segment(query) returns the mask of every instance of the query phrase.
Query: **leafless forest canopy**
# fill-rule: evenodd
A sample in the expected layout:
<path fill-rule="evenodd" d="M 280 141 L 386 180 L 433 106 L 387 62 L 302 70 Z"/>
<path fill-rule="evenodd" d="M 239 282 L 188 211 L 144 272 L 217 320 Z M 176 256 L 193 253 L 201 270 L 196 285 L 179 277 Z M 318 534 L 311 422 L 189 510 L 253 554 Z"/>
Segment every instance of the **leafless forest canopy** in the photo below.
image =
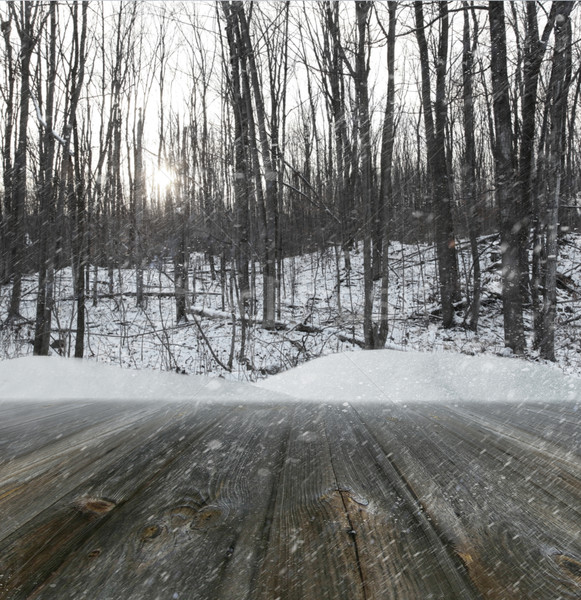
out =
<path fill-rule="evenodd" d="M 580 12 L 575 2 L 392 2 L 264 1 L 260 2 L 1 2 L 0 9 L 2 40 L 0 90 L 2 169 L 0 204 L 0 282 L 3 331 L 27 336 L 36 355 L 64 350 L 64 329 L 72 341 L 66 352 L 87 356 L 87 314 L 116 296 L 119 272 L 131 272 L 131 288 L 122 291 L 143 312 L 152 296 L 148 275 L 153 267 L 169 278 L 160 295 L 172 305 L 172 326 L 194 322 L 196 334 L 211 348 L 196 306 L 196 276 L 205 268 L 233 328 L 229 356 L 212 355 L 225 369 L 248 360 L 251 332 L 256 325 L 267 332 L 286 328 L 282 306 L 290 301 L 284 278 L 289 258 L 331 252 L 338 314 L 343 314 L 350 287 L 362 281 L 360 320 L 351 323 L 350 339 L 364 348 L 382 348 L 390 338 L 395 270 L 389 248 L 413 245 L 433 252 L 434 276 L 432 294 L 438 306 L 428 314 L 443 330 L 463 327 L 476 333 L 481 324 L 486 242 L 497 241 L 504 345 L 516 354 L 537 353 L 554 361 L 558 318 L 557 284 L 568 285 L 559 270 L 561 239 L 581 226 L 579 135 L 581 78 Z M 71 284 L 67 325 L 59 320 L 58 276 L 68 269 Z M 301 319 L 302 334 L 315 334 L 317 327 Z"/>

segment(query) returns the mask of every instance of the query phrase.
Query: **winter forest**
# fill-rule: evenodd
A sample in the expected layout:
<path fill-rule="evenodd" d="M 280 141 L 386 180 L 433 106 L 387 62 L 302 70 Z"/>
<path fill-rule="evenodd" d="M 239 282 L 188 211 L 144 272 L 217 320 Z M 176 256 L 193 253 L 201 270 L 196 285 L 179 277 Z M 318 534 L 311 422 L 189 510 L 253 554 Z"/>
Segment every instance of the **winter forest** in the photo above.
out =
<path fill-rule="evenodd" d="M 554 362 L 570 373 L 581 373 L 581 231 L 581 43 L 581 12 L 573 1 L 450 1 L 90 2 L 1 2 L 0 140 L 2 152 L 0 199 L 0 357 L 7 358 L 31 354 L 85 357 L 133 368 L 151 368 L 253 381 L 325 354 L 346 350 L 392 348 L 500 354 Z"/>

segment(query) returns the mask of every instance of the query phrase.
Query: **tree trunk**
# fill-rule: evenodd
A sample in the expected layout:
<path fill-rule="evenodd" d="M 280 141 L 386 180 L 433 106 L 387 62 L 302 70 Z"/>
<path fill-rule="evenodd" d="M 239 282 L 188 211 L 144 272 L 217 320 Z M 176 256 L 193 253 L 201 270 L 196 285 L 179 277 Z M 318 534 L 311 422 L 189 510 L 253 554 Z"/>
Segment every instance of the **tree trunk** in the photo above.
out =
<path fill-rule="evenodd" d="M 441 26 L 436 71 L 435 126 L 431 102 L 431 83 L 427 40 L 426 42 L 422 1 L 414 2 L 416 25 L 416 34 L 420 53 L 422 88 L 422 102 L 424 117 L 428 169 L 432 187 L 432 207 L 434 218 L 443 325 L 446 329 L 454 325 L 454 302 L 459 296 L 458 272 L 448 170 L 448 162 L 446 158 L 446 132 L 447 110 L 445 83 L 448 58 L 448 37 L 449 23 L 447 1 L 438 2 Z"/>
<path fill-rule="evenodd" d="M 569 16 L 574 3 L 559 2 L 555 22 L 555 43 L 550 84 L 550 96 L 551 102 L 547 165 L 548 169 L 548 197 L 545 222 L 546 232 L 546 258 L 544 278 L 544 291 L 542 311 L 542 328 L 539 336 L 541 357 L 550 360 L 555 361 L 556 280 L 557 274 L 559 211 L 563 165 L 567 101 L 571 77 L 571 26 Z"/>
<path fill-rule="evenodd" d="M 358 184 L 358 193 L 363 212 L 363 222 L 361 228 L 363 239 L 364 287 L 364 317 L 363 326 L 365 345 L 369 349 L 374 348 L 374 329 L 372 317 L 373 303 L 373 280 L 372 249 L 375 222 L 372 201 L 373 191 L 371 161 L 372 150 L 371 145 L 367 57 L 368 47 L 367 30 L 372 3 L 358 0 L 355 4 L 358 35 L 355 60 L 354 79 L 357 103 L 359 131 L 360 161 L 360 174 Z"/>
<path fill-rule="evenodd" d="M 139 108 L 136 130 L 134 153 L 134 167 L 135 171 L 134 178 L 134 264 L 136 271 L 136 305 L 142 309 L 144 306 L 144 300 L 143 277 L 144 261 L 143 242 L 142 238 L 143 232 L 143 220 L 145 205 L 145 190 L 143 158 L 143 119 L 142 110 Z"/>
<path fill-rule="evenodd" d="M 12 21 L 11 20 L 11 12 L 9 11 L 7 21 L 1 23 L 1 30 L 5 44 L 5 53 L 7 67 L 4 98 L 5 106 L 4 122 L 5 122 L 2 154 L 4 211 L 0 211 L 0 284 L 7 283 L 11 276 L 11 262 L 10 255 L 11 249 L 9 239 L 8 224 L 12 210 L 13 176 L 12 151 L 14 122 L 14 95 L 16 76 L 11 42 L 10 38 Z"/>
<path fill-rule="evenodd" d="M 77 110 L 84 81 L 86 57 L 86 45 L 88 0 L 82 0 L 80 31 L 79 24 L 78 1 L 73 6 L 73 26 L 74 54 L 71 81 L 71 96 L 69 120 L 71 125 L 70 134 L 73 138 L 73 147 L 72 154 L 66 153 L 69 183 L 68 193 L 75 220 L 73 243 L 74 250 L 73 259 L 75 265 L 74 274 L 74 292 L 77 304 L 77 316 L 74 358 L 82 358 L 84 354 L 85 320 L 85 270 L 87 265 L 86 248 L 87 219 L 86 200 L 86 195 L 84 183 L 84 163 L 81 157 L 79 130 L 77 120 Z"/>
<path fill-rule="evenodd" d="M 239 294 L 239 310 L 241 321 L 241 345 L 238 358 L 240 362 L 245 362 L 246 323 L 249 316 L 249 306 L 251 298 L 249 267 L 249 190 L 248 183 L 250 178 L 249 157 L 249 125 L 247 107 L 242 95 L 242 90 L 240 57 L 236 45 L 234 29 L 235 25 L 226 2 L 222 4 L 226 18 L 226 34 L 229 46 L 230 76 L 228 82 L 228 90 L 234 116 L 234 162 L 235 232 L 235 255 Z"/>
<path fill-rule="evenodd" d="M 491 63 L 495 138 L 494 155 L 495 159 L 496 191 L 500 213 L 502 266 L 503 306 L 505 345 L 516 354 L 522 354 L 526 346 L 524 333 L 519 242 L 519 229 L 522 215 L 517 213 L 513 200 L 516 177 L 512 140 L 512 132 L 507 65 L 504 2 L 489 2 L 489 11 L 491 38 Z"/>
<path fill-rule="evenodd" d="M 238 20 L 241 46 L 244 50 L 248 63 L 250 79 L 256 113 L 256 122 L 261 152 L 261 157 L 264 168 L 265 193 L 264 198 L 265 224 L 265 241 L 263 267 L 263 328 L 272 329 L 275 325 L 276 275 L 276 230 L 275 225 L 276 219 L 277 193 L 276 188 L 277 178 L 271 158 L 269 142 L 266 125 L 266 116 L 264 104 L 252 42 L 250 36 L 250 29 L 243 2 L 236 0 L 231 3 L 231 9 Z M 257 180 L 257 185 L 261 184 Z"/>
<path fill-rule="evenodd" d="M 343 71 L 343 52 L 339 26 L 339 2 L 324 2 L 324 18 L 325 34 L 325 43 L 323 49 L 323 72 L 327 76 L 330 90 L 329 99 L 332 114 L 335 143 L 336 166 L 335 173 L 337 189 L 336 193 L 341 223 L 341 245 L 344 259 L 345 275 L 346 284 L 350 285 L 351 262 L 350 253 L 353 246 L 356 227 L 356 220 L 354 199 L 355 195 L 354 176 L 351 159 L 356 153 L 349 135 L 347 126 L 348 122 Z"/>
<path fill-rule="evenodd" d="M 49 355 L 52 317 L 54 273 L 54 256 L 56 243 L 55 228 L 55 199 L 53 177 L 53 168 L 55 149 L 55 139 L 53 133 L 54 126 L 53 122 L 56 73 L 56 45 L 57 41 L 56 22 L 56 2 L 50 2 L 50 26 L 49 55 L 47 73 L 47 94 L 44 129 L 41 128 L 41 140 L 39 156 L 39 185 L 39 211 L 40 221 L 39 242 L 38 287 L 34 344 L 34 355 Z"/>
<path fill-rule="evenodd" d="M 182 133 L 181 148 L 181 155 L 179 163 L 180 176 L 176 192 L 176 230 L 178 234 L 178 246 L 174 263 L 175 292 L 176 304 L 176 324 L 187 322 L 188 296 L 189 245 L 190 202 L 186 191 L 188 187 L 187 176 L 187 158 L 188 130 L 185 126 Z M 180 145 L 178 130 L 174 144 L 178 149 Z"/>
<path fill-rule="evenodd" d="M 521 125 L 520 154 L 518 178 L 519 188 L 517 213 L 522 217 L 518 227 L 519 239 L 519 256 L 522 294 L 523 300 L 527 298 L 530 289 L 528 252 L 531 223 L 531 215 L 533 204 L 532 195 L 534 164 L 534 152 L 535 138 L 538 82 L 542 63 L 550 34 L 554 26 L 556 2 L 552 3 L 551 10 L 541 38 L 539 36 L 537 17 L 537 2 L 526 2 L 526 31 L 523 74 L 523 92 L 521 108 Z M 536 303 L 535 291 L 533 289 L 533 303 Z"/>
<path fill-rule="evenodd" d="M 477 204 L 475 180 L 476 164 L 476 149 L 475 144 L 474 121 L 473 71 L 474 67 L 473 55 L 476 48 L 477 35 L 474 31 L 474 43 L 471 39 L 470 25 L 469 2 L 463 1 L 463 9 L 464 23 L 463 28 L 463 112 L 465 147 L 463 170 L 464 178 L 464 193 L 466 198 L 468 227 L 473 267 L 473 292 L 469 323 L 471 331 L 477 331 L 480 308 L 481 286 L 481 272 L 477 238 L 478 233 L 477 218 Z"/>
<path fill-rule="evenodd" d="M 35 43 L 34 24 L 37 8 L 30 2 L 22 2 L 21 7 L 21 19 L 17 26 L 21 43 L 20 58 L 20 72 L 21 76 L 20 89 L 18 142 L 14 160 L 11 207 L 8 226 L 10 238 L 10 255 L 12 280 L 13 284 L 8 313 L 8 320 L 17 319 L 20 315 L 20 307 L 22 287 L 22 277 L 25 266 L 25 210 L 27 190 L 28 138 L 27 134 L 30 102 L 30 64 Z M 9 4 L 9 8 L 15 16 L 16 4 Z"/>
<path fill-rule="evenodd" d="M 389 259 L 388 245 L 389 241 L 389 217 L 392 204 L 393 186 L 393 155 L 395 139 L 395 52 L 396 30 L 396 16 L 397 2 L 392 0 L 388 2 L 389 22 L 387 36 L 387 54 L 388 80 L 387 95 L 382 134 L 380 203 L 382 207 L 382 247 L 380 323 L 377 337 L 374 343 L 374 347 L 381 348 L 385 346 L 389 329 L 388 325 Z"/>

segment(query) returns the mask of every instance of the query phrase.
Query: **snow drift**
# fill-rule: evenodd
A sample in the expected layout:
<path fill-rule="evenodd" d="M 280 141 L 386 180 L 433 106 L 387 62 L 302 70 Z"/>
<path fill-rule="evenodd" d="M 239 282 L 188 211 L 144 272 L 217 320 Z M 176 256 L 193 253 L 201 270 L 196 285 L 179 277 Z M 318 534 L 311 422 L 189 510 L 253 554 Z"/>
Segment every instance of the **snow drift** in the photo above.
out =
<path fill-rule="evenodd" d="M 323 357 L 257 383 L 257 387 L 287 394 L 304 399 L 330 401 L 383 401 L 406 402 L 429 401 L 544 401 L 581 399 L 581 380 L 566 376 L 555 367 L 535 364 L 514 358 L 483 356 L 469 356 L 451 353 L 428 353 L 379 350 L 373 351 L 345 353 Z"/>
<path fill-rule="evenodd" d="M 379 350 L 342 353 L 323 357 L 254 384 L 232 382 L 210 377 L 125 369 L 92 361 L 51 357 L 30 357 L 0 361 L 0 399 L 5 400 L 81 400 L 94 399 L 111 400 L 230 401 L 245 402 L 286 400 L 333 401 L 391 401 L 395 402 L 442 401 L 548 401 L 581 399 L 581 380 L 566 376 L 555 367 L 534 364 L 517 359 L 485 356 L 468 356 L 450 353 L 428 353 Z"/>
<path fill-rule="evenodd" d="M 187 401 L 208 400 L 239 401 L 244 400 L 251 401 L 276 399 L 277 394 L 248 385 L 205 376 L 183 375 L 174 373 L 127 369 L 86 360 L 55 357 L 25 357 L 0 362 L 0 400 L 146 400 Z"/>

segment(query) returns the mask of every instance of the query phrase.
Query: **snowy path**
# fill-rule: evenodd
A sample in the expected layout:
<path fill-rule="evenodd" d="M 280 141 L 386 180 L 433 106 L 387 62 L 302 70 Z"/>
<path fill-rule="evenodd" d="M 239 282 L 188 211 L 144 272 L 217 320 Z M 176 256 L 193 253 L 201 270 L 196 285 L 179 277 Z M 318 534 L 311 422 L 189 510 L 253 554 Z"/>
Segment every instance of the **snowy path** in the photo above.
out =
<path fill-rule="evenodd" d="M 270 391 L 234 383 L 225 394 L 192 380 L 192 401 L 184 400 L 187 377 L 167 376 L 166 386 L 181 386 L 180 401 L 17 400 L 0 402 L 0 599 L 199 599 L 298 600 L 471 599 L 531 599 L 578 598 L 581 594 L 581 437 L 578 400 L 572 399 L 527 402 L 387 401 L 384 389 L 374 398 L 336 402 L 297 402 Z M 10 378 L 0 371 L 0 383 Z"/>

